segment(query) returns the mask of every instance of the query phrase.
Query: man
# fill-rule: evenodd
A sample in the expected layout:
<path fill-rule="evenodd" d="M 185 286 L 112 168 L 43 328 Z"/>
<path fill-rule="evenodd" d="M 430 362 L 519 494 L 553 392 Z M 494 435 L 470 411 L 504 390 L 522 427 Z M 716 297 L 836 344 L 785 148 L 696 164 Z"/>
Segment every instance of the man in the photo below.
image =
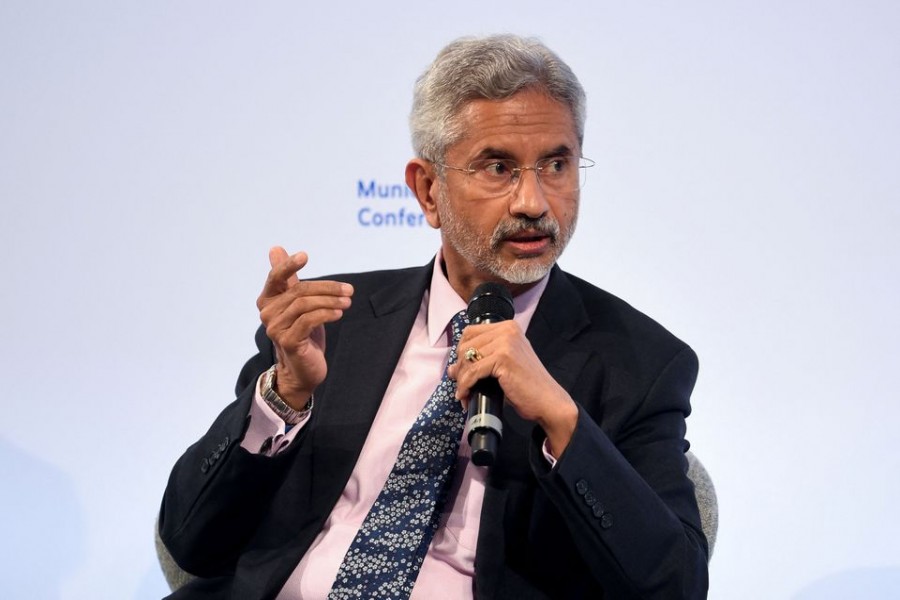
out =
<path fill-rule="evenodd" d="M 180 566 L 199 577 L 171 598 L 340 598 L 399 597 L 432 598 L 703 598 L 707 587 L 707 548 L 686 466 L 685 422 L 698 363 L 690 348 L 629 305 L 554 266 L 576 226 L 581 172 L 591 163 L 581 158 L 585 111 L 583 90 L 569 68 L 539 42 L 510 36 L 458 40 L 445 48 L 417 83 L 411 122 L 416 157 L 407 164 L 406 177 L 430 225 L 441 230 L 442 247 L 427 267 L 299 280 L 308 255 L 271 249 L 271 269 L 258 302 L 263 325 L 256 336 L 259 353 L 248 361 L 238 379 L 237 398 L 175 465 L 160 511 L 160 535 Z M 452 456 L 446 484 L 430 473 L 424 482 L 438 491 L 424 493 L 417 486 L 422 473 L 407 466 L 427 453 L 417 428 L 435 426 L 429 419 L 435 408 L 455 414 L 480 379 L 495 377 L 506 396 L 503 437 L 495 464 L 489 468 L 472 465 L 467 441 L 441 434 Z M 503 283 L 514 295 L 515 319 L 466 327 L 454 317 L 482 282 Z M 431 512 L 413 536 L 405 528 L 420 518 L 407 513 L 430 502 Z M 465 357 L 443 370 L 457 346 Z"/>

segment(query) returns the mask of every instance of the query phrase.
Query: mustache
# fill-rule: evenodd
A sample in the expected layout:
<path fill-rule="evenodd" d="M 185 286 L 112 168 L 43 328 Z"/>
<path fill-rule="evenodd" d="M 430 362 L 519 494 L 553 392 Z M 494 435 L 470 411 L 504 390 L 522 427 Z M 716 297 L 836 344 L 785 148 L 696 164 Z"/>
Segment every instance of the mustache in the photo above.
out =
<path fill-rule="evenodd" d="M 546 215 L 535 219 L 525 217 L 517 217 L 501 221 L 496 227 L 492 235 L 491 242 L 492 247 L 496 248 L 500 245 L 502 241 L 517 234 L 525 232 L 548 236 L 554 245 L 557 241 L 560 230 L 558 222 L 554 219 Z"/>

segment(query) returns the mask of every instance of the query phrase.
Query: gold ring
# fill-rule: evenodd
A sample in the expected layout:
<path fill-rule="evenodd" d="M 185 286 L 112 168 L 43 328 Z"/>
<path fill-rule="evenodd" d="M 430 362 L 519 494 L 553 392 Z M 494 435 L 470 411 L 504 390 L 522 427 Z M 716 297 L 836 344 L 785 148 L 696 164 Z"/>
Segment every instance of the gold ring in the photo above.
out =
<path fill-rule="evenodd" d="M 465 352 L 464 356 L 467 361 L 471 362 L 475 362 L 481 359 L 482 356 L 475 347 L 469 347 Z"/>

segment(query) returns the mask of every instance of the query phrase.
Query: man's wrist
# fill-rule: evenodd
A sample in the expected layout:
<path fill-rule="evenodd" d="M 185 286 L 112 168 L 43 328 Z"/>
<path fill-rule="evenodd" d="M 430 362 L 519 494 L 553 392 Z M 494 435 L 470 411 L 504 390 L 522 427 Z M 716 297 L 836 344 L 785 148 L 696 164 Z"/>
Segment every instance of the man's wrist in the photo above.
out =
<path fill-rule="evenodd" d="M 572 437 L 577 426 L 579 411 L 576 403 L 570 399 L 553 413 L 553 418 L 539 422 L 547 437 L 546 441 L 550 452 L 557 460 L 562 456 Z"/>
<path fill-rule="evenodd" d="M 276 391 L 276 365 L 274 365 L 264 373 L 260 394 L 268 406 L 286 423 L 290 425 L 295 425 L 300 422 L 308 416 L 312 409 L 314 404 L 314 399 L 311 394 L 304 407 L 298 410 L 286 402 Z"/>

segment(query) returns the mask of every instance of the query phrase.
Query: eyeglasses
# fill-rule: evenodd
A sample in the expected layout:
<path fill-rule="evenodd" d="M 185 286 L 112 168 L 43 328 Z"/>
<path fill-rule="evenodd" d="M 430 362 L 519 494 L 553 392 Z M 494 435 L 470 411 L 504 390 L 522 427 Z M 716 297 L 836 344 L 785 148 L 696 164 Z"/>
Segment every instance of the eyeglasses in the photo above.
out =
<path fill-rule="evenodd" d="M 520 166 L 513 159 L 489 158 L 472 161 L 467 167 L 457 167 L 441 163 L 433 163 L 441 167 L 465 173 L 469 176 L 470 180 L 480 188 L 482 192 L 492 197 L 503 196 L 516 190 L 524 171 L 533 170 L 544 194 L 566 194 L 579 190 L 586 183 L 586 170 L 596 164 L 593 160 L 582 157 L 578 158 L 569 156 L 556 156 L 538 160 L 532 167 Z"/>

